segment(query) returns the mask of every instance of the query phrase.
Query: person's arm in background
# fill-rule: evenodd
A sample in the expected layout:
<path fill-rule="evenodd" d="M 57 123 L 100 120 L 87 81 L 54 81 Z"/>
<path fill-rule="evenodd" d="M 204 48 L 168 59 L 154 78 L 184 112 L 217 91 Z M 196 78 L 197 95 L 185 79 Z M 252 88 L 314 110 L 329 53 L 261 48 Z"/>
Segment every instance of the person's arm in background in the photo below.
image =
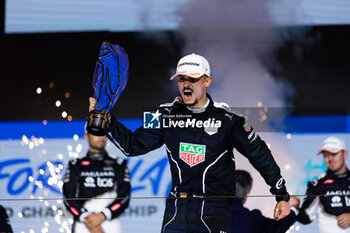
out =
<path fill-rule="evenodd" d="M 290 227 L 296 220 L 296 214 L 292 211 L 284 218 L 278 221 L 275 220 L 271 218 L 268 218 L 262 215 L 262 213 L 258 210 L 252 210 L 251 213 L 252 218 L 256 229 L 261 229 L 260 233 L 283 233 L 287 231 Z"/>
<path fill-rule="evenodd" d="M 314 181 L 308 182 L 306 194 L 307 195 L 303 202 L 301 207 L 299 209 L 299 203 L 293 206 L 300 210 L 299 211 L 296 220 L 301 223 L 304 224 L 308 224 L 310 223 L 317 218 L 317 210 L 319 207 L 319 196 L 318 196 L 321 192 L 318 187 L 318 182 L 316 178 Z"/>
<path fill-rule="evenodd" d="M 129 170 L 128 169 L 126 160 L 122 159 L 118 159 L 120 163 L 115 168 L 115 170 L 117 181 L 116 180 L 117 185 L 116 190 L 117 194 L 117 198 L 102 211 L 105 215 L 107 219 L 112 219 L 120 216 L 129 205 L 130 197 L 130 193 L 131 189 L 130 180 Z"/>
<path fill-rule="evenodd" d="M 85 218 L 89 213 L 88 212 L 80 202 L 79 200 L 76 200 L 76 193 L 78 188 L 79 182 L 79 178 L 80 168 L 79 161 L 74 159 L 69 162 L 68 167 L 64 176 L 63 194 L 64 196 L 64 203 L 66 207 L 73 215 L 75 220 L 77 220 L 81 222 L 84 222 Z"/>
<path fill-rule="evenodd" d="M 88 215 L 85 219 L 85 224 L 91 231 L 97 227 L 104 221 L 113 219 L 119 217 L 129 205 L 131 187 L 130 184 L 130 178 L 129 171 L 127 165 L 126 160 L 118 158 L 115 166 L 114 171 L 116 175 L 115 185 L 115 190 L 117 193 L 117 198 L 105 208 L 102 212 Z"/>
<path fill-rule="evenodd" d="M 297 215 L 297 221 L 304 224 L 308 224 L 312 222 L 313 220 L 317 218 L 317 210 L 319 207 L 319 196 L 318 196 L 321 192 L 320 188 L 318 187 L 318 183 L 317 179 L 314 180 L 308 183 L 306 197 L 301 207 L 302 208 L 299 208 L 300 200 L 298 197 L 292 196 L 290 202 L 291 206 L 296 207 L 294 208 L 299 209 L 299 213 Z M 350 226 L 350 213 L 344 213 L 338 216 L 337 215 L 337 219 L 339 227 L 344 228 L 344 229 Z"/>

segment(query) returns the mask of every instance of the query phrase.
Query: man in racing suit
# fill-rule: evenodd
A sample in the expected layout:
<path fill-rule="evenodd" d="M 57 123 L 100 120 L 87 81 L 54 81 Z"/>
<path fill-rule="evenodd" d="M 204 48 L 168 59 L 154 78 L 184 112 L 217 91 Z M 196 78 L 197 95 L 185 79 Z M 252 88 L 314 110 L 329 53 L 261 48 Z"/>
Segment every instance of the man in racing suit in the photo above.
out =
<path fill-rule="evenodd" d="M 236 191 L 234 200 L 232 208 L 231 223 L 231 232 L 248 233 L 282 233 L 286 232 L 295 221 L 296 216 L 294 211 L 290 211 L 290 214 L 281 220 L 279 221 L 263 216 L 260 210 L 256 209 L 250 210 L 244 206 L 244 205 L 248 198 L 253 184 L 253 180 L 249 172 L 244 170 L 236 170 L 235 174 L 236 182 Z"/>
<path fill-rule="evenodd" d="M 318 219 L 318 227 L 320 233 L 350 233 L 350 171 L 347 169 L 345 161 L 348 153 L 344 141 L 338 137 L 330 136 L 324 140 L 321 148 L 317 154 L 323 154 L 325 163 L 328 168 L 327 172 L 323 174 L 316 179 L 310 181 L 307 186 L 306 197 L 301 207 L 297 216 L 297 221 L 306 224 L 311 223 L 313 220 Z M 294 207 L 299 208 L 298 200 Z M 292 199 L 297 199 L 294 195 Z"/>
<path fill-rule="evenodd" d="M 71 160 L 68 165 L 64 178 L 63 193 L 65 200 L 64 202 L 67 208 L 74 216 L 73 232 L 84 233 L 94 233 L 113 232 L 118 233 L 122 232 L 120 221 L 118 218 L 129 205 L 130 191 L 130 179 L 126 161 L 122 158 L 114 158 L 108 155 L 105 150 L 106 140 L 106 136 L 96 136 L 86 133 L 85 138 L 89 143 L 89 151 L 85 157 Z"/>
<path fill-rule="evenodd" d="M 171 79 L 178 77 L 178 87 L 182 97 L 178 97 L 171 103 L 161 105 L 152 115 L 149 126 L 145 124 L 133 133 L 112 116 L 107 136 L 126 156 L 134 156 L 144 154 L 165 144 L 170 166 L 172 178 L 172 188 L 166 203 L 166 208 L 163 220 L 162 231 L 167 233 L 180 232 L 215 232 L 225 233 L 229 232 L 230 214 L 232 199 L 227 196 L 234 196 L 235 190 L 234 182 L 235 160 L 232 150 L 235 148 L 249 159 L 252 165 L 256 168 L 271 187 L 271 192 L 276 195 L 277 204 L 275 210 L 275 218 L 280 219 L 288 215 L 290 210 L 287 202 L 289 198 L 284 181 L 280 174 L 280 170 L 266 145 L 248 124 L 240 114 L 232 112 L 226 104 L 214 102 L 206 91 L 210 85 L 211 81 L 209 64 L 205 58 L 195 53 L 181 58 L 177 67 L 177 72 Z M 93 110 L 96 103 L 96 99 L 90 98 L 90 104 L 89 111 Z M 152 130 L 147 127 L 154 126 Z"/>

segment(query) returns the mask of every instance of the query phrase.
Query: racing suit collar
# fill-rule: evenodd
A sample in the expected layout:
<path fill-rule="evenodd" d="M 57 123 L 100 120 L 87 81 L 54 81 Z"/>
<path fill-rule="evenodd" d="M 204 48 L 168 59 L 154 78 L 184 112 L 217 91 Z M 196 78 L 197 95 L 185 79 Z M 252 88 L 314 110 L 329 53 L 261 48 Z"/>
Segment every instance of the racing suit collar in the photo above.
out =
<path fill-rule="evenodd" d="M 195 118 L 199 119 L 204 118 L 210 113 L 212 109 L 214 104 L 213 105 L 213 101 L 210 95 L 208 94 L 207 93 L 207 97 L 209 101 L 207 104 L 208 104 L 203 112 L 198 113 L 196 112 L 191 111 L 184 103 L 183 106 L 184 110 L 188 112 L 188 113 L 193 115 Z"/>
<path fill-rule="evenodd" d="M 187 106 L 186 106 L 188 110 L 192 111 L 194 113 L 201 113 L 205 112 L 205 111 L 208 106 L 210 102 L 209 98 L 207 98 L 207 100 L 206 104 L 202 107 L 198 109 L 191 108 Z"/>
<path fill-rule="evenodd" d="M 88 151 L 87 156 L 89 159 L 94 160 L 103 160 L 107 154 L 106 152 L 92 152 Z"/>
<path fill-rule="evenodd" d="M 345 173 L 341 174 L 333 174 L 335 173 L 329 170 L 326 171 L 327 175 L 337 178 L 343 178 L 350 177 L 350 172 L 347 168 L 347 171 Z"/>

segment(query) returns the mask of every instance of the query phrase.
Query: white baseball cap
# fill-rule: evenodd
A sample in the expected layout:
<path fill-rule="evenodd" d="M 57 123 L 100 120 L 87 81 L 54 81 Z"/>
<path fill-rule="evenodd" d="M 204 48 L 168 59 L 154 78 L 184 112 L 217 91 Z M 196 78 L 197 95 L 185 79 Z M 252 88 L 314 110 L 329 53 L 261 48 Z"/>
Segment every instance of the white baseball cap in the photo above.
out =
<path fill-rule="evenodd" d="M 208 61 L 202 56 L 192 53 L 192 54 L 182 57 L 179 61 L 177 65 L 177 67 L 176 74 L 171 77 L 170 80 L 171 80 L 180 75 L 187 76 L 194 78 L 199 78 L 203 75 L 206 74 L 204 75 L 210 76 L 210 67 Z"/>
<path fill-rule="evenodd" d="M 331 136 L 329 137 L 328 137 L 323 141 L 322 146 L 318 152 L 317 154 L 319 154 L 323 152 L 323 151 L 327 151 L 333 153 L 337 153 L 342 150 L 347 150 L 346 147 L 346 146 L 343 140 L 337 137 Z"/>

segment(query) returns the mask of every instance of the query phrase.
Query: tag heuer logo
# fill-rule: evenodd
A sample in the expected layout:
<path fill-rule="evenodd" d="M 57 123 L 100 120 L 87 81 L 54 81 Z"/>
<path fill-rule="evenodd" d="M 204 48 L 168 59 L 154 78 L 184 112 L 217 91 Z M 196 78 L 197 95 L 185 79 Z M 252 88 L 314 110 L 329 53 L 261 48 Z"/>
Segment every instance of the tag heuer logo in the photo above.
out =
<path fill-rule="evenodd" d="M 199 145 L 195 144 L 183 143 L 181 141 L 180 146 L 180 158 L 185 162 L 191 167 L 192 167 L 204 161 L 205 161 L 205 152 L 206 148 L 205 145 Z"/>

